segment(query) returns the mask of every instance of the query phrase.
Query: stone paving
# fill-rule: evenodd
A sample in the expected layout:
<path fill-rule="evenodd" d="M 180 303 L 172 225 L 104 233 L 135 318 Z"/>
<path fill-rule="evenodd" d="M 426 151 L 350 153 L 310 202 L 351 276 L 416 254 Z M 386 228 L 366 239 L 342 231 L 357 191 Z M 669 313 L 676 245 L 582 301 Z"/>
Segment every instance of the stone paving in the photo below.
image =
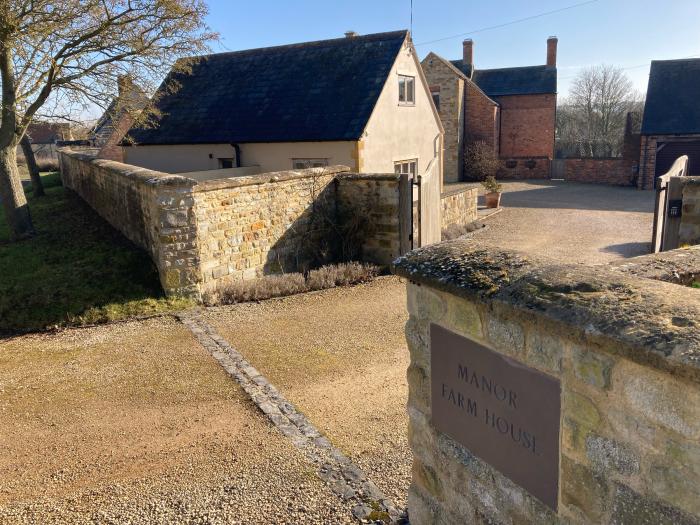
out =
<path fill-rule="evenodd" d="M 396 508 L 359 467 L 354 464 L 339 450 L 299 411 L 254 367 L 204 320 L 198 310 L 177 314 L 182 323 L 189 328 L 198 341 L 207 349 L 232 378 L 236 380 L 251 399 L 279 431 L 291 441 L 317 468 L 317 474 L 336 494 L 351 506 L 353 515 L 361 521 L 379 523 L 407 523 L 405 512 Z"/>

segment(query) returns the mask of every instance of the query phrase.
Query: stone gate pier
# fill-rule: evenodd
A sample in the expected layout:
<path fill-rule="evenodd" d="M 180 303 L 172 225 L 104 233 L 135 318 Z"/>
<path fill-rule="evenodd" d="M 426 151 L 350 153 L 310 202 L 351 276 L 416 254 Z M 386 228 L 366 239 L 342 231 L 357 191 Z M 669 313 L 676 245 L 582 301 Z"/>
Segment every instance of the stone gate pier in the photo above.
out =
<path fill-rule="evenodd" d="M 552 265 L 510 252 L 487 250 L 470 240 L 458 240 L 411 252 L 394 262 L 394 272 L 408 280 L 409 320 L 405 330 L 412 360 L 408 372 L 409 387 L 410 443 L 415 457 L 408 509 L 411 524 L 535 523 L 700 524 L 700 290 L 686 286 L 699 275 L 700 250 L 678 250 L 657 260 L 649 255 L 612 266 Z M 691 277 L 684 279 L 673 268 L 674 263 Z"/>

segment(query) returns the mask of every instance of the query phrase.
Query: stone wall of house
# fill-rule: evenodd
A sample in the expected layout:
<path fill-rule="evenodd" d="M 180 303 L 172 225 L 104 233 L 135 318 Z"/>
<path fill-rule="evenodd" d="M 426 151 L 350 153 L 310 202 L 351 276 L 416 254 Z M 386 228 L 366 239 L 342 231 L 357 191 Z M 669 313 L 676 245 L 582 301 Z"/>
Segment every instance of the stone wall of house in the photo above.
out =
<path fill-rule="evenodd" d="M 159 270 L 161 283 L 165 291 L 171 294 L 196 295 L 201 276 L 199 270 L 199 251 L 192 193 L 194 181 L 178 176 L 161 173 L 108 160 L 98 160 L 94 155 L 66 150 L 60 150 L 61 177 L 65 187 L 75 192 L 116 229 L 130 240 L 150 254 Z"/>
<path fill-rule="evenodd" d="M 584 158 L 567 158 L 558 162 L 564 162 L 564 179 L 568 181 L 589 183 L 606 184 L 618 186 L 631 186 L 636 185 L 636 180 L 637 176 L 636 169 L 637 159 L 613 158 L 604 159 Z"/>
<path fill-rule="evenodd" d="M 465 119 L 465 138 L 464 145 L 467 146 L 475 141 L 483 141 L 493 148 L 494 153 L 498 156 L 499 144 L 499 106 L 482 91 L 470 79 L 465 82 L 465 101 L 464 105 Z"/>
<path fill-rule="evenodd" d="M 501 167 L 498 169 L 497 178 L 502 179 L 550 179 L 551 159 L 547 157 L 514 157 L 512 158 L 502 158 L 500 163 Z"/>
<path fill-rule="evenodd" d="M 441 214 L 441 226 L 442 230 L 453 225 L 465 225 L 477 220 L 478 185 L 474 185 L 470 187 L 462 187 L 452 190 L 447 187 L 445 192 L 441 196 L 442 207 Z"/>
<path fill-rule="evenodd" d="M 400 254 L 399 175 L 348 174 L 349 168 L 342 166 L 270 173 L 200 182 L 177 175 L 169 175 L 112 161 L 96 159 L 94 155 L 62 150 L 60 156 L 64 185 L 77 193 L 114 227 L 151 255 L 159 271 L 162 285 L 167 294 L 189 295 L 196 298 L 236 280 L 252 279 L 267 274 L 304 270 L 323 264 L 352 259 L 387 265 Z"/>
<path fill-rule="evenodd" d="M 439 105 L 438 112 L 444 128 L 444 145 L 443 178 L 444 182 L 455 182 L 460 180 L 462 171 L 462 150 L 464 126 L 464 80 L 458 77 L 455 71 L 438 58 L 428 55 L 421 64 L 424 73 L 432 93 L 439 93 Z"/>
<path fill-rule="evenodd" d="M 414 459 L 408 506 L 411 524 L 456 523 L 650 523 L 700 524 L 700 360 L 700 337 L 693 320 L 700 318 L 700 291 L 603 266 L 595 268 L 537 263 L 513 253 L 485 249 L 473 241 L 452 241 L 407 254 L 396 262 L 395 272 L 408 279 L 408 320 L 406 331 L 411 360 L 409 368 L 409 437 Z M 432 419 L 431 376 L 431 322 L 473 340 L 518 363 L 560 380 L 561 390 L 558 481 L 555 511 L 454 439 L 436 429 Z M 512 438 L 486 425 L 494 440 Z M 506 420 L 513 407 L 502 405 Z M 462 384 L 465 397 L 474 385 Z"/>
<path fill-rule="evenodd" d="M 682 213 L 678 239 L 680 246 L 689 245 L 696 245 L 700 244 L 700 177 L 683 177 L 685 183 L 683 187 L 682 198 Z"/>
<path fill-rule="evenodd" d="M 539 95 L 525 95 L 494 97 L 501 107 L 500 156 L 505 159 L 519 157 L 541 157 L 554 158 L 554 138 L 556 107 L 556 94 L 541 94 Z"/>

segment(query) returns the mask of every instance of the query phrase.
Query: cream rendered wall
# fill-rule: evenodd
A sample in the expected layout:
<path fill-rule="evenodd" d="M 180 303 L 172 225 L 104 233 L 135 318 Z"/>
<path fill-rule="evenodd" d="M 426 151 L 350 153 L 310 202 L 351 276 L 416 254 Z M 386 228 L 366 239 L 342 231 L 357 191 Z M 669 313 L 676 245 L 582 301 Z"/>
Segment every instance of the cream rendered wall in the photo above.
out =
<path fill-rule="evenodd" d="M 337 165 L 345 165 L 356 171 L 355 148 L 356 141 L 336 141 L 334 142 L 301 142 L 279 143 L 240 143 L 242 164 L 246 166 L 251 165 L 260 165 L 262 173 L 274 171 L 292 170 L 292 158 L 328 158 L 328 166 Z"/>
<path fill-rule="evenodd" d="M 179 173 L 218 169 L 218 158 L 235 158 L 235 151 L 233 147 L 227 144 L 212 144 L 190 145 L 184 144 L 180 145 L 143 145 L 123 147 L 124 157 L 124 163 L 129 164 L 167 173 Z"/>
<path fill-rule="evenodd" d="M 418 159 L 418 174 L 424 173 L 430 162 L 437 155 L 436 162 L 441 162 L 441 153 L 442 145 L 439 118 L 434 111 L 432 100 L 413 47 L 407 43 L 400 51 L 360 142 L 360 172 L 394 173 L 394 161 Z M 399 74 L 415 77 L 415 106 L 399 105 L 398 80 Z"/>
<path fill-rule="evenodd" d="M 344 165 L 356 170 L 356 141 L 335 141 L 329 142 L 250 143 L 240 143 L 242 166 L 260 166 L 260 173 L 288 170 L 292 170 L 292 158 L 328 158 L 328 165 Z M 218 158 L 235 158 L 235 149 L 228 144 L 176 145 L 146 145 L 123 147 L 125 163 L 168 173 L 182 173 L 218 169 Z"/>

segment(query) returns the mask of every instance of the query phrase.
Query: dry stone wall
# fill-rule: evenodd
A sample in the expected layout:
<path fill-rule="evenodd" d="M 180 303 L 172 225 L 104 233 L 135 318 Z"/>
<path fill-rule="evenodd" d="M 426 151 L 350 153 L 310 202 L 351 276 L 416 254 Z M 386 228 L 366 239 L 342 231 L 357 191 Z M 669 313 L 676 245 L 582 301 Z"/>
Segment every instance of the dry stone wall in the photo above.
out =
<path fill-rule="evenodd" d="M 95 156 L 63 149 L 60 155 L 64 185 L 77 193 L 120 232 L 151 255 L 158 269 L 164 290 L 169 294 L 189 295 L 196 298 L 236 280 L 252 279 L 267 274 L 304 270 L 323 264 L 352 258 L 387 265 L 400 254 L 399 175 L 349 174 L 346 166 L 271 173 L 199 182 L 182 176 L 166 174 L 107 160 L 96 160 Z"/>
<path fill-rule="evenodd" d="M 441 226 L 443 230 L 448 227 L 454 225 L 465 225 L 477 220 L 478 185 L 470 187 L 462 187 L 456 190 L 450 191 L 446 191 L 442 196 L 441 200 L 442 204 L 441 221 Z"/>
<path fill-rule="evenodd" d="M 547 266 L 508 252 L 484 249 L 471 241 L 453 241 L 410 253 L 396 261 L 395 272 L 408 279 L 408 307 L 410 315 L 406 331 L 411 360 L 409 371 L 409 434 L 414 460 L 408 507 L 411 524 L 458 523 L 537 523 L 700 524 L 700 332 L 696 323 L 700 316 L 700 290 L 648 279 L 611 267 Z M 473 340 L 520 364 L 561 381 L 558 481 L 555 511 L 459 442 L 435 428 L 431 392 L 431 322 Z M 497 432 L 492 439 L 511 439 Z"/>

